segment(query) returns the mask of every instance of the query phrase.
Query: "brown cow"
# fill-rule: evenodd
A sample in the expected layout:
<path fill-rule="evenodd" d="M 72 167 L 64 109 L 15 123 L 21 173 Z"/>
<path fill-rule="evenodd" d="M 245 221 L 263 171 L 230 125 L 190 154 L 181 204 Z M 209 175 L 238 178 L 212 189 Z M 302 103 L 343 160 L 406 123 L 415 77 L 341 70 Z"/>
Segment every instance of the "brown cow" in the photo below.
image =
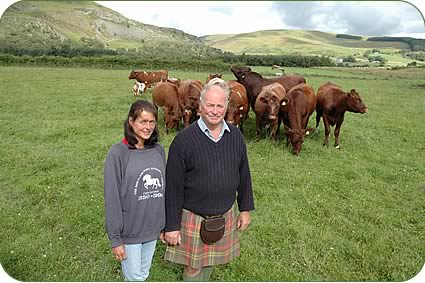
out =
<path fill-rule="evenodd" d="M 243 132 L 243 122 L 247 119 L 249 108 L 249 103 L 245 87 L 241 84 L 234 80 L 228 81 L 227 82 L 229 86 L 230 90 L 228 105 L 227 110 L 225 117 L 226 123 L 234 125 L 237 127 Z"/>
<path fill-rule="evenodd" d="M 256 99 L 263 87 L 272 83 L 277 82 L 281 84 L 284 88 L 287 93 L 290 89 L 296 85 L 306 82 L 303 76 L 297 75 L 286 75 L 273 78 L 270 79 L 262 77 L 259 73 L 254 72 L 248 67 L 243 66 L 239 67 L 234 66 L 230 69 L 239 82 L 245 86 L 250 103 L 253 110 L 255 106 Z"/>
<path fill-rule="evenodd" d="M 166 69 L 154 72 L 138 71 L 132 70 L 129 75 L 129 79 L 134 79 L 141 83 L 145 84 L 146 88 L 150 88 L 151 86 L 152 85 L 160 81 L 166 81 L 168 78 L 168 72 Z"/>
<path fill-rule="evenodd" d="M 164 116 L 164 120 L 167 134 L 168 134 L 168 129 L 177 128 L 175 129 L 179 130 L 179 124 L 182 117 L 178 94 L 178 85 L 179 81 L 168 81 L 164 82 L 158 82 L 152 91 L 152 98 L 153 104 L 157 107 L 163 107 Z"/>
<path fill-rule="evenodd" d="M 276 82 L 271 84 L 264 86 L 258 96 L 256 101 L 254 110 L 256 114 L 256 129 L 257 139 L 259 137 L 261 130 L 265 127 L 271 135 L 273 140 L 276 141 L 276 137 L 280 120 L 279 116 L 280 108 L 280 101 L 285 97 L 286 92 L 282 85 Z"/>
<path fill-rule="evenodd" d="M 200 94 L 203 87 L 202 83 L 200 81 L 187 79 L 182 81 L 179 90 L 179 97 L 181 108 L 183 112 L 183 122 L 185 127 L 187 127 L 198 118 L 198 114 L 200 98 Z"/>
<path fill-rule="evenodd" d="M 216 78 L 222 78 L 222 73 L 210 74 L 212 73 L 210 73 L 207 78 L 206 81 L 207 84 L 211 79 Z"/>
<path fill-rule="evenodd" d="M 293 148 L 293 152 L 295 155 L 299 155 L 306 134 L 310 134 L 307 128 L 309 118 L 314 111 L 316 106 L 316 99 L 313 87 L 303 83 L 292 88 L 281 101 L 281 106 L 282 120 L 285 128 L 286 144 L 290 142 Z"/>
<path fill-rule="evenodd" d="M 329 82 L 320 87 L 317 92 L 316 119 L 316 129 L 318 129 L 321 117 L 323 117 L 325 132 L 325 138 L 324 145 L 328 147 L 330 132 L 330 126 L 336 126 L 334 131 L 335 139 L 335 147 L 339 150 L 339 135 L 341 126 L 344 120 L 344 115 L 346 111 L 357 113 L 366 113 L 368 109 L 355 89 L 353 89 L 349 92 L 344 92 L 341 87 Z"/>

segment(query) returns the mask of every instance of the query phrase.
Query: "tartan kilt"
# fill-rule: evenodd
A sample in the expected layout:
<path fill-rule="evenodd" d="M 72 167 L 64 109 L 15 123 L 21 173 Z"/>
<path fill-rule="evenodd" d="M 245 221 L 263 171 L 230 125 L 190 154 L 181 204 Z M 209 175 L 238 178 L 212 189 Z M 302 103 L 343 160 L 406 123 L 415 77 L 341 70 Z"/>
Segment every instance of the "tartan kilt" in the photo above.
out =
<path fill-rule="evenodd" d="M 240 255 L 239 237 L 237 229 L 237 217 L 235 209 L 232 208 L 224 214 L 225 218 L 225 231 L 223 237 L 218 241 L 211 245 L 205 244 L 200 237 L 200 228 L 203 217 L 183 208 L 182 215 L 181 228 L 180 232 L 181 236 L 181 244 L 174 246 L 167 246 L 164 259 L 173 262 L 189 266 L 195 269 L 199 269 L 206 266 L 210 266 L 228 263 L 229 262 L 236 257 Z"/>

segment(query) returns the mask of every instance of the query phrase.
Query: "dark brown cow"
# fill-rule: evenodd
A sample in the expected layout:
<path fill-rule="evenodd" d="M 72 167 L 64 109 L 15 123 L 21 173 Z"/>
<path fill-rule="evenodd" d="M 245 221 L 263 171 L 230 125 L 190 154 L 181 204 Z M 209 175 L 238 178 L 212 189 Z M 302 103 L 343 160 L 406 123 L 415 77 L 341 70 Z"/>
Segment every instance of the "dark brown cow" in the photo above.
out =
<path fill-rule="evenodd" d="M 295 155 L 299 155 L 306 134 L 310 134 L 307 128 L 309 118 L 314 111 L 316 106 L 316 98 L 314 93 L 314 89 L 310 86 L 303 83 L 292 88 L 281 101 L 281 107 L 282 119 L 284 126 L 287 145 L 291 143 Z"/>
<path fill-rule="evenodd" d="M 272 83 L 277 82 L 281 84 L 287 93 L 293 87 L 298 84 L 306 82 L 303 76 L 297 75 L 286 75 L 273 78 L 270 79 L 262 77 L 259 73 L 254 72 L 248 67 L 243 66 L 239 67 L 234 66 L 230 69 L 237 79 L 239 83 L 243 84 L 246 88 L 248 97 L 250 101 L 251 106 L 254 110 L 256 99 L 263 87 Z"/>
<path fill-rule="evenodd" d="M 318 129 L 321 117 L 323 117 L 325 132 L 325 138 L 324 145 L 328 146 L 330 133 L 330 126 L 335 126 L 334 134 L 335 136 L 335 147 L 339 149 L 339 135 L 341 126 L 344 120 L 344 115 L 346 111 L 357 113 L 366 113 L 368 109 L 355 89 L 353 89 L 349 92 L 344 92 L 341 87 L 329 82 L 320 87 L 317 92 L 316 119 L 316 129 Z"/>
<path fill-rule="evenodd" d="M 208 83 L 211 79 L 216 78 L 222 78 L 222 74 L 221 73 L 219 74 L 215 73 L 217 74 L 209 74 L 206 80 L 206 83 Z"/>
<path fill-rule="evenodd" d="M 230 88 L 229 100 L 227 110 L 225 117 L 226 122 L 233 125 L 238 126 L 243 133 L 243 123 L 246 119 L 248 115 L 249 107 L 249 103 L 245 87 L 241 84 L 234 80 L 228 81 L 227 82 Z"/>
<path fill-rule="evenodd" d="M 158 82 L 155 86 L 152 91 L 152 98 L 153 104 L 157 107 L 161 107 L 163 108 L 166 131 L 168 134 L 168 129 L 177 128 L 175 129 L 179 130 L 179 124 L 182 117 L 182 112 L 180 106 L 178 94 L 178 85 L 179 81 L 168 81 L 164 82 Z"/>
<path fill-rule="evenodd" d="M 265 127 L 271 135 L 273 140 L 276 141 L 276 137 L 280 120 L 279 118 L 280 106 L 281 100 L 285 97 L 286 92 L 282 85 L 276 82 L 271 84 L 264 86 L 258 96 L 256 101 L 254 110 L 256 114 L 256 129 L 257 139 L 259 137 L 261 130 Z"/>
<path fill-rule="evenodd" d="M 132 70 L 129 75 L 129 79 L 134 79 L 141 83 L 145 84 L 146 88 L 149 88 L 154 84 L 161 81 L 166 81 L 168 78 L 168 71 L 166 70 L 162 70 L 153 72 L 139 71 Z"/>
<path fill-rule="evenodd" d="M 185 127 L 187 127 L 198 118 L 198 114 L 200 98 L 200 94 L 203 87 L 202 83 L 197 80 L 193 80 L 187 79 L 189 80 L 183 80 L 179 88 L 179 97 L 181 108 L 183 112 L 183 122 Z"/>

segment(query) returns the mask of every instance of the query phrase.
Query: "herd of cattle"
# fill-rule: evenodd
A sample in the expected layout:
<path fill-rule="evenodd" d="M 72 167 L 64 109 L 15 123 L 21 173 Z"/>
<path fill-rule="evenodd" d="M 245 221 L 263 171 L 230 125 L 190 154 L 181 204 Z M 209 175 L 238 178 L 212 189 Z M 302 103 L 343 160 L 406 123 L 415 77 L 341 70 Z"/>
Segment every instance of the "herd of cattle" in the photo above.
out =
<path fill-rule="evenodd" d="M 335 147 L 339 149 L 339 132 L 344 119 L 344 115 L 346 111 L 357 113 L 365 113 L 368 109 L 354 88 L 345 93 L 339 85 L 328 82 L 319 87 L 316 96 L 313 88 L 307 84 L 305 78 L 299 75 L 285 75 L 267 79 L 247 66 L 232 66 L 231 71 L 237 79 L 227 81 L 231 91 L 227 111 L 225 118 L 226 122 L 239 128 L 243 133 L 243 123 L 248 117 L 248 113 L 251 108 L 255 114 L 256 120 L 256 130 L 257 138 L 265 129 L 275 142 L 282 121 L 287 145 L 291 142 L 293 154 L 299 155 L 305 136 L 310 134 L 319 127 L 320 120 L 323 116 L 325 131 L 325 138 L 324 145 L 328 146 L 331 126 L 335 126 Z M 163 108 L 166 131 L 173 128 L 179 129 L 180 120 L 187 127 L 198 118 L 200 95 L 203 85 L 201 81 L 188 79 L 184 80 L 174 79 L 168 79 L 168 70 L 162 70 L 155 72 L 133 71 L 129 74 L 129 79 L 134 79 L 133 95 L 138 95 L 146 89 L 154 85 L 152 92 L 152 100 L 155 106 Z M 316 128 L 307 128 L 309 118 L 316 110 Z M 221 78 L 222 74 L 209 74 L 206 82 L 215 77 Z"/>

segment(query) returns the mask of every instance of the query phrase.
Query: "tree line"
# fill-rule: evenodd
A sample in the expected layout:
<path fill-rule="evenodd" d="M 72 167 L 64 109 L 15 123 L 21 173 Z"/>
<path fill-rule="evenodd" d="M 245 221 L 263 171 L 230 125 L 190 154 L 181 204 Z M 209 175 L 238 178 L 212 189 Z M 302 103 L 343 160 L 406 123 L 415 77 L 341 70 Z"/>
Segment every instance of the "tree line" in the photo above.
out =
<path fill-rule="evenodd" d="M 411 51 L 425 51 L 425 39 L 419 39 L 408 37 L 371 37 L 366 40 L 368 41 L 378 41 L 397 42 L 403 42 L 408 44 Z"/>
<path fill-rule="evenodd" d="M 153 46 L 146 48 L 121 49 L 113 50 L 100 47 L 90 47 L 84 46 L 72 47 L 68 44 L 64 43 L 46 48 L 26 46 L 12 49 L 9 45 L 0 45 L 0 65 L 30 65 L 64 67 L 91 67 L 121 69 L 130 69 L 134 66 L 150 69 L 156 69 L 166 66 L 171 69 L 203 71 L 213 69 L 219 71 L 229 70 L 231 65 L 270 66 L 277 65 L 284 67 L 306 67 L 335 66 L 331 58 L 324 56 L 280 55 L 258 55 L 234 54 L 200 44 L 189 45 L 181 44 L 177 46 L 171 43 Z"/>

